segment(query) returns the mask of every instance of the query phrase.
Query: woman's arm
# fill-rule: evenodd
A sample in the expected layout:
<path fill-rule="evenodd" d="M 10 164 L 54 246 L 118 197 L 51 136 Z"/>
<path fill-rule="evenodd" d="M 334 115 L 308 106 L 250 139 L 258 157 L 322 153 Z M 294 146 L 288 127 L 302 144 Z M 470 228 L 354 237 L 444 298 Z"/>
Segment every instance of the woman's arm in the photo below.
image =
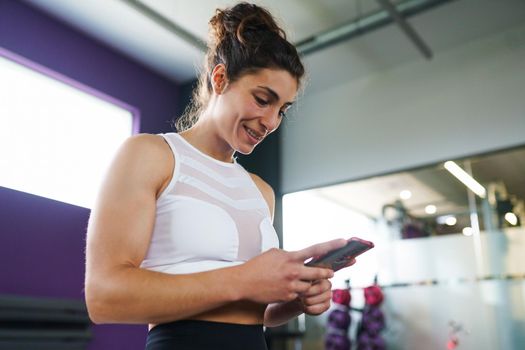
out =
<path fill-rule="evenodd" d="M 91 319 L 96 323 L 162 323 L 190 317 L 237 300 L 250 300 L 265 304 L 292 300 L 310 287 L 304 280 L 325 278 L 328 270 L 317 268 L 305 268 L 302 264 L 305 255 L 273 249 L 241 265 L 199 273 L 174 275 L 151 271 L 139 267 L 148 249 L 155 220 L 156 200 L 161 191 L 170 180 L 175 161 L 168 146 L 160 136 L 150 135 L 140 135 L 129 138 L 120 149 L 109 170 L 90 218 L 87 236 L 85 290 L 87 307 Z M 320 250 L 331 248 L 327 246 Z"/>
<path fill-rule="evenodd" d="M 328 276 L 324 279 L 316 280 L 308 289 L 295 299 L 287 302 L 269 304 L 265 311 L 264 320 L 265 326 L 272 327 L 281 325 L 287 322 L 291 319 L 303 313 L 311 315 L 318 315 L 324 312 L 330 307 L 331 293 L 331 283 L 327 278 L 333 277 L 333 272 L 329 271 Z M 275 195 L 272 188 L 258 176 L 251 174 L 252 178 L 263 195 L 269 207 L 271 215 L 273 221 L 275 203 Z"/>
<path fill-rule="evenodd" d="M 224 304 L 240 298 L 239 292 L 235 287 L 236 270 L 186 275 L 170 275 L 146 270 L 139 267 L 147 251 L 155 219 L 156 201 L 160 191 L 167 183 L 171 177 L 174 161 L 168 146 L 160 136 L 150 135 L 138 135 L 127 140 L 120 149 L 109 170 L 90 218 L 87 236 L 85 292 L 89 315 L 95 323 L 123 322 L 128 323 L 156 323 L 186 317 Z M 226 286 L 222 283 L 225 279 L 233 282 Z"/>

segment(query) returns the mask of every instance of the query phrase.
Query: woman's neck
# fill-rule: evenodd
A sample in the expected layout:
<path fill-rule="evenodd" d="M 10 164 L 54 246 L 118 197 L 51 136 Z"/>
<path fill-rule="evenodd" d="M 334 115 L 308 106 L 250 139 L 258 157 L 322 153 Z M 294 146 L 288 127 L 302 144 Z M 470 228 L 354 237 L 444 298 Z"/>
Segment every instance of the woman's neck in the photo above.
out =
<path fill-rule="evenodd" d="M 183 137 L 192 145 L 204 153 L 215 159 L 225 162 L 232 162 L 234 151 L 231 147 L 225 140 L 221 138 L 215 128 L 212 127 L 211 123 L 207 123 L 203 120 L 199 119 L 197 123 L 189 129 L 182 132 L 179 134 Z"/>

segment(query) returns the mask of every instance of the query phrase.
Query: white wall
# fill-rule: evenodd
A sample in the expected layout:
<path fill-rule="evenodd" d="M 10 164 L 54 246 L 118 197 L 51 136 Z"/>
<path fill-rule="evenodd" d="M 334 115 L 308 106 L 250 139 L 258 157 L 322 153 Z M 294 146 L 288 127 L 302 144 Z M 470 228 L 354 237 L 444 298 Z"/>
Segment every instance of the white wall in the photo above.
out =
<path fill-rule="evenodd" d="M 431 62 L 419 60 L 312 95 L 303 95 L 298 111 L 282 128 L 282 184 L 284 193 L 371 176 L 517 145 L 525 144 L 525 25 L 437 54 Z"/>

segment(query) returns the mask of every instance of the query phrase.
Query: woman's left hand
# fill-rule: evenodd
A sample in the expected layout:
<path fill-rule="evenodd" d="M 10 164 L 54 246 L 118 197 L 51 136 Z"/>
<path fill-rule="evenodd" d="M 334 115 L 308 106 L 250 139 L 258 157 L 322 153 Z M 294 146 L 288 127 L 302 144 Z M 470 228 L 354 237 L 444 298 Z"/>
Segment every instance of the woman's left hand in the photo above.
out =
<path fill-rule="evenodd" d="M 313 281 L 311 287 L 298 298 L 301 302 L 303 307 L 303 312 L 309 315 L 319 315 L 326 311 L 330 308 L 332 292 L 331 291 L 332 283 L 327 279 L 321 279 L 323 280 Z M 357 262 L 353 258 L 345 267 L 351 266 Z"/>
<path fill-rule="evenodd" d="M 331 300 L 331 283 L 328 279 L 324 279 L 313 282 L 311 287 L 304 293 L 298 299 L 302 302 L 303 312 L 309 315 L 318 315 L 324 312 L 329 309 Z"/>

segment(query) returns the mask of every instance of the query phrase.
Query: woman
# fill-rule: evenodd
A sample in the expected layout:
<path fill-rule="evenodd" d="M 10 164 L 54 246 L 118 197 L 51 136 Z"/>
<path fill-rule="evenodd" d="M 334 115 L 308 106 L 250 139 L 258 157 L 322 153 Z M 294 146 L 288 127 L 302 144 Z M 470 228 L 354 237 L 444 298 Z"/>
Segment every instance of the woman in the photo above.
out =
<path fill-rule="evenodd" d="M 344 240 L 331 241 L 294 252 L 279 251 L 276 233 L 272 226 L 274 195 L 272 188 L 257 176 L 246 172 L 233 158 L 235 152 L 249 154 L 268 135 L 277 129 L 296 96 L 304 70 L 296 51 L 267 11 L 255 5 L 241 3 L 229 9 L 217 11 L 210 21 L 210 40 L 205 67 L 194 100 L 194 108 L 187 111 L 179 133 L 133 136 L 124 143 L 111 166 L 90 219 L 87 238 L 86 299 L 90 316 L 95 323 L 150 323 L 146 349 L 266 349 L 262 326 L 276 326 L 303 312 L 314 315 L 324 312 L 330 304 L 332 270 L 304 266 L 304 260 L 344 245 Z"/>

